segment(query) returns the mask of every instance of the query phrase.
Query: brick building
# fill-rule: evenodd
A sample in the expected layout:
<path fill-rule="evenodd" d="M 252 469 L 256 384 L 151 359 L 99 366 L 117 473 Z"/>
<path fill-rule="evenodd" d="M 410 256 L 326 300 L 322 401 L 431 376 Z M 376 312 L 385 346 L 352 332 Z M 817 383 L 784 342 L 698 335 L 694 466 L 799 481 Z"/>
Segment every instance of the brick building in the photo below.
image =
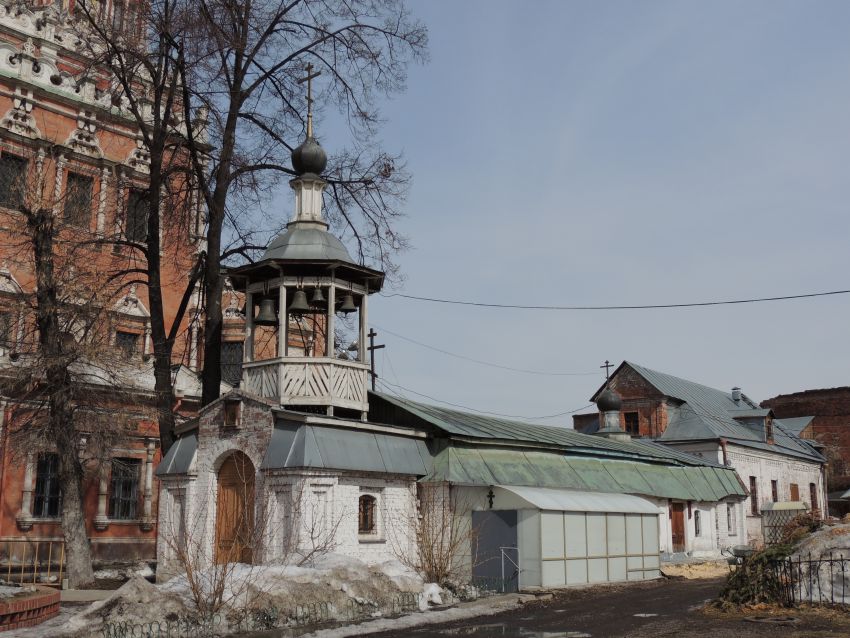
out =
<path fill-rule="evenodd" d="M 109 274 L 142 266 L 140 254 L 114 240 L 142 241 L 147 227 L 147 210 L 144 202 L 148 179 L 147 158 L 125 99 L 115 96 L 108 77 L 90 66 L 86 57 L 85 26 L 75 19 L 72 1 L 0 4 L 0 342 L 0 377 L 12 380 L 36 348 L 32 301 L 35 288 L 33 252 L 29 245 L 23 206 L 52 207 L 58 230 L 56 249 L 62 264 L 62 286 L 93 281 L 99 320 L 82 330 L 70 322 L 62 338 L 98 343 L 97 349 L 113 358 L 108 375 L 81 375 L 106 418 L 114 418 L 114 428 L 125 428 L 124 437 L 107 456 L 89 464 L 85 500 L 87 525 L 95 558 L 126 560 L 154 557 L 158 488 L 151 474 L 160 457 L 153 401 L 149 300 L 144 285 L 131 283 L 132 276 L 110 279 Z M 47 441 L 42 448 L 16 445 L 15 438 L 31 406 L 21 403 L 19 394 L 0 396 L 0 543 L 16 552 L 28 542 L 61 541 L 61 495 L 56 472 L 56 456 Z M 182 201 L 180 207 L 193 222 L 177 228 L 163 219 L 163 291 L 166 324 L 170 326 L 186 285 L 188 269 L 200 247 L 193 231 L 198 225 L 197 209 Z M 194 413 L 200 391 L 196 374 L 198 329 L 186 323 L 173 353 L 179 412 Z M 115 28 L 137 33 L 136 13 L 122 3 L 105 2 L 103 16 Z M 69 317 L 83 306 L 68 289 L 60 291 Z M 86 431 L 79 432 L 80 455 L 86 454 Z"/>
<path fill-rule="evenodd" d="M 776 396 L 761 403 L 762 407 L 771 409 L 776 416 L 786 422 L 800 422 L 800 437 L 814 440 L 822 446 L 822 450 L 827 459 L 830 495 L 830 508 L 832 514 L 839 515 L 850 511 L 849 504 L 838 497 L 850 487 L 850 387 L 838 387 L 836 388 L 809 390 Z M 805 415 L 812 415 L 806 420 L 798 420 Z"/>
<path fill-rule="evenodd" d="M 633 436 L 655 439 L 666 445 L 734 468 L 750 493 L 741 512 L 736 504 L 730 507 L 722 526 L 732 532 L 739 517 L 744 516 L 747 541 L 757 541 L 762 538 L 761 511 L 770 502 L 801 501 L 813 510 L 822 510 L 826 501 L 825 459 L 810 441 L 801 438 L 793 431 L 806 423 L 797 419 L 787 425 L 769 409 L 762 408 L 737 388 L 725 392 L 628 362 L 623 362 L 593 397 L 594 402 L 607 386 L 621 399 L 619 414 L 621 428 Z M 594 415 L 576 415 L 573 427 L 587 434 L 599 430 L 599 418 Z M 729 537 L 729 544 L 734 544 L 737 539 Z"/>

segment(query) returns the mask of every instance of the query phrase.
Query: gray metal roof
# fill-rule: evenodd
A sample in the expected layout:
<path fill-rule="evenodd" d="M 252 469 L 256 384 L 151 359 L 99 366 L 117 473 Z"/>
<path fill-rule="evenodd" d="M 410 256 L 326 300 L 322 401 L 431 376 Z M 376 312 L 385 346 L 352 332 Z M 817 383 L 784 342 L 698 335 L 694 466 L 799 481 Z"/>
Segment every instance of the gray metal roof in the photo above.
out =
<path fill-rule="evenodd" d="M 800 433 L 814 420 L 815 416 L 806 416 L 804 417 L 788 417 L 780 419 L 775 419 L 775 423 L 780 423 L 782 428 L 787 432 L 796 436 L 800 436 Z"/>
<path fill-rule="evenodd" d="M 185 435 L 175 441 L 158 466 L 156 472 L 156 476 L 176 475 L 188 473 L 194 460 L 198 441 L 197 434 L 193 432 Z"/>
<path fill-rule="evenodd" d="M 522 422 L 470 413 L 416 402 L 404 398 L 370 392 L 370 421 L 391 423 L 401 425 L 416 425 L 405 418 L 405 412 L 453 436 L 506 441 L 536 445 L 543 444 L 578 453 L 596 456 L 637 459 L 670 464 L 715 465 L 704 459 L 673 450 L 667 447 L 642 440 L 623 442 L 580 433 L 572 429 L 561 427 L 527 424 Z M 381 402 L 397 407 L 396 411 L 386 410 Z"/>
<path fill-rule="evenodd" d="M 313 468 L 404 474 L 421 476 L 430 472 L 431 456 L 423 440 L 385 433 L 312 425 L 278 419 L 260 469 Z"/>
<path fill-rule="evenodd" d="M 271 260 L 333 261 L 340 261 L 357 265 L 341 241 L 326 230 L 317 227 L 305 228 L 297 226 L 290 226 L 286 231 L 279 235 L 270 243 L 260 261 Z"/>
<path fill-rule="evenodd" d="M 812 446 L 784 428 L 781 420 L 774 420 L 774 444 L 769 444 L 752 428 L 738 420 L 750 417 L 762 420 L 769 412 L 743 394 L 739 402 L 734 401 L 730 392 L 725 392 L 654 370 L 626 361 L 621 365 L 630 367 L 664 395 L 682 402 L 678 416 L 673 418 L 659 440 L 668 441 L 706 440 L 723 438 L 740 445 L 820 462 L 826 460 Z"/>

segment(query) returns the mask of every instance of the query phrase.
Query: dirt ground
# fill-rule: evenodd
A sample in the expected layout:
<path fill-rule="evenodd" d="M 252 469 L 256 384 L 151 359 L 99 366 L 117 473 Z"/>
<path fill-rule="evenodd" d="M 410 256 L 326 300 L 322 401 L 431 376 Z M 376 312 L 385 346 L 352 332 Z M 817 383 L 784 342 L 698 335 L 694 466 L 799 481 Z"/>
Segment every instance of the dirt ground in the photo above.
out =
<path fill-rule="evenodd" d="M 671 564 L 667 563 L 663 564 L 662 572 L 665 576 L 672 577 L 682 577 L 688 579 L 704 579 L 725 578 L 729 573 L 729 567 L 727 561 L 724 560 L 720 561 L 709 561 L 701 563 Z"/>
<path fill-rule="evenodd" d="M 435 638 L 439 636 L 498 636 L 510 638 L 673 637 L 684 636 L 702 638 L 736 637 L 811 638 L 850 636 L 850 612 L 825 609 L 770 609 L 765 607 L 729 612 L 703 607 L 716 595 L 723 583 L 723 579 L 700 580 L 679 578 L 624 585 L 610 585 L 557 592 L 551 600 L 527 603 L 520 608 L 484 618 L 406 629 L 403 633 L 391 632 L 368 634 L 367 624 L 362 626 L 363 634 L 379 638 Z"/>

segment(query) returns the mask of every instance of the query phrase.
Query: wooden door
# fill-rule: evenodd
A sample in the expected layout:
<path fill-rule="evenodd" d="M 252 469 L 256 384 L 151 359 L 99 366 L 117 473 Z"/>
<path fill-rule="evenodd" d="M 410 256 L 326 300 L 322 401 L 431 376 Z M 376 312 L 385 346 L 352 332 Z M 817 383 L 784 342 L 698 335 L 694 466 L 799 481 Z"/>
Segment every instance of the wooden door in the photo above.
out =
<path fill-rule="evenodd" d="M 216 520 L 215 563 L 220 564 L 231 562 L 253 563 L 254 511 L 254 466 L 244 453 L 235 452 L 223 462 L 218 474 L 218 486 Z"/>
<path fill-rule="evenodd" d="M 685 504 L 675 502 L 670 504 L 670 513 L 673 553 L 685 552 L 686 537 L 685 536 L 685 519 L 684 514 Z"/>

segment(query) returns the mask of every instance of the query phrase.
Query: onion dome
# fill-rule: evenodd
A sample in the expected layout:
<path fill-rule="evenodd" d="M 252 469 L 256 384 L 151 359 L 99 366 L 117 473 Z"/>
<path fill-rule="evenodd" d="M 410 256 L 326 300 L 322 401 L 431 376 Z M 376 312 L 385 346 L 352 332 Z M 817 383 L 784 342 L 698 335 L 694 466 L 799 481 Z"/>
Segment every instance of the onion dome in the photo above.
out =
<path fill-rule="evenodd" d="M 327 155 L 315 138 L 310 135 L 297 147 L 292 151 L 291 156 L 292 166 L 298 176 L 308 173 L 319 175 L 324 171 L 327 164 Z"/>
<path fill-rule="evenodd" d="M 603 413 L 608 412 L 619 411 L 622 406 L 622 400 L 607 386 L 599 396 L 596 403 L 599 411 Z"/>

